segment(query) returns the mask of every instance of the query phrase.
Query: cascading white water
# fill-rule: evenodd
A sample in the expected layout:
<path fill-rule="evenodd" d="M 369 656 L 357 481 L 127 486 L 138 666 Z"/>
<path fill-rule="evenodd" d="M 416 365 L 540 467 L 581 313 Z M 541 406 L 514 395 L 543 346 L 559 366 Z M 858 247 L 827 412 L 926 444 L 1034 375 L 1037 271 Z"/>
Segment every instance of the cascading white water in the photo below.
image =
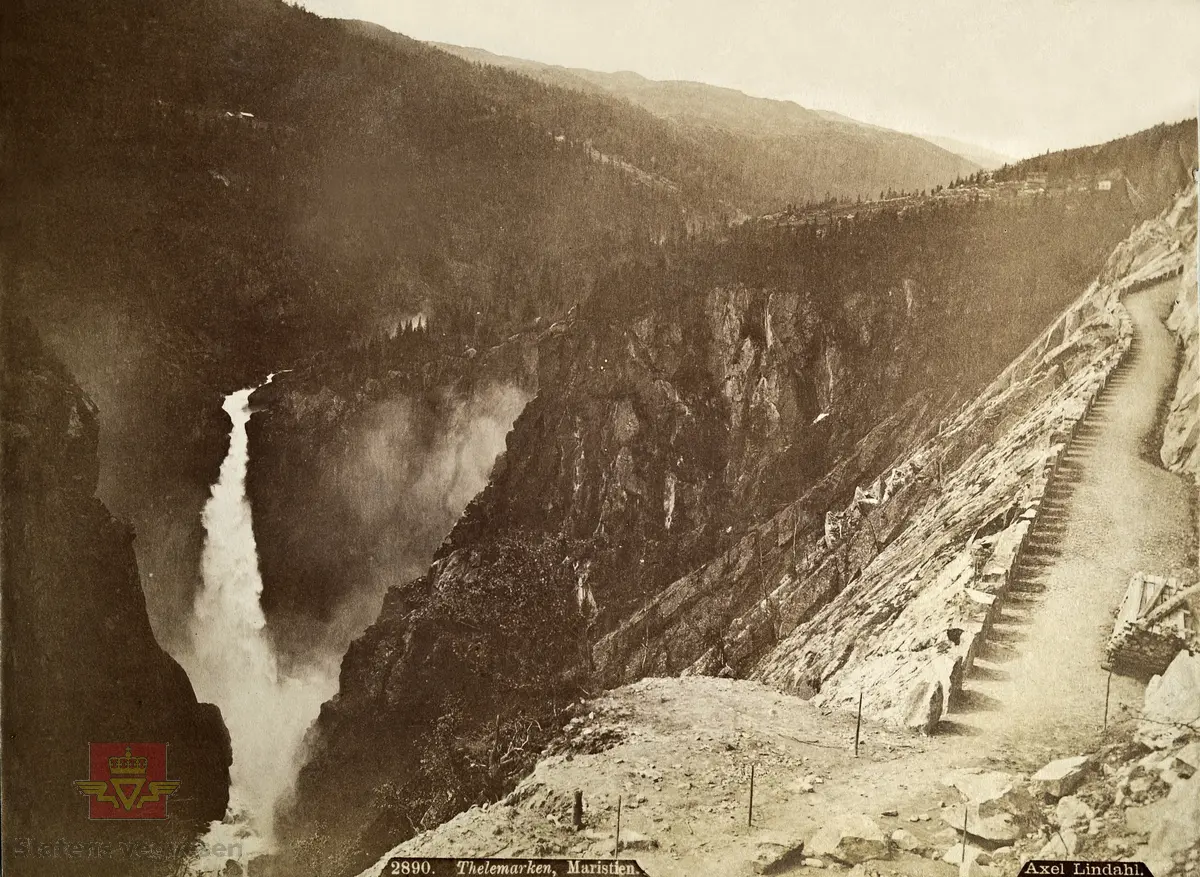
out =
<path fill-rule="evenodd" d="M 202 557 L 203 585 L 195 600 L 190 626 L 191 653 L 188 668 L 198 699 L 218 705 L 230 733 L 233 755 L 229 809 L 223 822 L 214 822 L 205 844 L 235 844 L 244 861 L 271 850 L 275 805 L 291 791 L 302 762 L 302 741 L 306 730 L 336 688 L 336 666 L 323 666 L 300 678 L 282 673 L 265 628 L 266 621 L 260 602 L 262 590 L 250 506 L 244 489 L 248 463 L 247 424 L 251 416 L 249 398 L 257 386 L 229 394 L 222 405 L 232 421 L 229 449 L 202 516 L 206 536 Z M 194 870 L 221 869 L 223 861 L 194 861 Z"/>

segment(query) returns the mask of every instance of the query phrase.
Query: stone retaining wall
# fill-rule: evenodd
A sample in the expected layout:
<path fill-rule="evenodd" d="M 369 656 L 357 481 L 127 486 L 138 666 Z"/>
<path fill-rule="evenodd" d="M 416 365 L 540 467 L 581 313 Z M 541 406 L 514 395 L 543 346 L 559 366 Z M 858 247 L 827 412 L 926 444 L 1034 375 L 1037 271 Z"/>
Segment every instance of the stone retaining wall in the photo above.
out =
<path fill-rule="evenodd" d="M 1056 433 L 1062 440 L 1055 443 L 1034 486 L 1032 499 L 1018 522 L 1002 533 L 984 567 L 976 588 L 967 588 L 968 609 L 961 619 L 963 633 L 951 657 L 934 663 L 929 676 L 942 684 L 947 709 L 952 708 L 961 697 L 963 679 L 971 673 L 976 658 L 1001 612 L 1029 540 L 1038 533 L 1042 500 L 1062 476 L 1061 465 L 1081 427 L 1086 421 L 1115 371 L 1127 362 L 1133 339 L 1133 328 L 1128 312 L 1120 302 L 1120 298 L 1179 275 L 1182 271 L 1181 264 L 1147 277 L 1119 284 L 1105 303 L 1096 303 L 1093 289 L 1065 313 L 1007 370 L 1018 374 L 1027 368 L 1027 360 L 1044 358 L 1052 340 L 1068 333 L 1068 327 L 1081 325 L 1088 311 L 1098 306 L 1108 308 L 1119 320 L 1118 336 L 1113 353 L 1105 360 L 1100 374 L 1086 395 L 1082 415 L 1068 422 L 1065 433 Z"/>
<path fill-rule="evenodd" d="M 947 709 L 961 694 L 962 683 L 1000 612 L 1028 540 L 1035 532 L 1042 498 L 1058 478 L 1063 456 L 1111 375 L 1130 349 L 1133 327 L 1119 297 L 1179 271 L 1174 264 L 1165 272 L 1092 286 L 1035 339 L 979 397 L 950 411 L 934 410 L 920 398 L 874 430 L 840 464 L 805 495 L 741 537 L 713 561 L 679 579 L 593 646 L 592 655 L 600 683 L 610 688 L 645 676 L 683 674 L 772 676 L 762 665 L 782 641 L 841 596 L 904 529 L 917 512 L 940 500 L 942 475 L 970 466 L 973 458 L 1000 439 L 1081 370 L 1098 369 L 1098 376 L 1075 395 L 1083 401 L 1064 412 L 1060 404 L 1044 431 L 1039 423 L 1037 434 L 1051 436 L 1045 459 L 1034 476 L 1019 485 L 1023 503 L 999 534 L 978 575 L 962 591 L 950 623 L 962 631 L 954 650 L 922 653 L 912 669 L 896 678 L 901 687 L 941 682 Z M 846 506 L 837 501 L 880 472 L 888 480 L 898 463 L 907 470 L 903 483 L 880 500 L 878 477 L 868 491 L 873 507 L 858 496 Z M 868 606 L 861 611 L 897 614 L 896 606 Z M 917 448 L 905 459 L 895 460 L 895 447 Z M 1089 323 L 1100 327 L 1094 332 L 1078 332 Z M 781 687 L 803 693 L 794 681 Z M 1096 352 L 1097 337 L 1108 350 Z"/>
<path fill-rule="evenodd" d="M 1040 334 L 984 391 L 940 421 L 936 434 L 915 452 L 935 482 L 915 482 L 912 497 L 895 504 L 902 512 L 889 542 L 864 568 L 860 580 L 844 583 L 755 664 L 750 676 L 787 692 L 813 697 L 824 708 L 855 710 L 861 700 L 863 715 L 925 729 L 931 724 L 908 708 L 937 701 L 923 695 L 941 688 L 943 710 L 962 694 L 962 680 L 972 667 L 1014 585 L 1019 563 L 1043 531 L 1042 502 L 1066 474 L 1061 465 L 1079 430 L 1131 348 L 1134 329 L 1120 297 L 1180 273 L 1182 254 L 1175 235 L 1160 233 L 1161 219 L 1141 225 L 1112 253 L 1099 279 Z M 842 545 L 855 544 L 857 528 L 830 527 Z"/>

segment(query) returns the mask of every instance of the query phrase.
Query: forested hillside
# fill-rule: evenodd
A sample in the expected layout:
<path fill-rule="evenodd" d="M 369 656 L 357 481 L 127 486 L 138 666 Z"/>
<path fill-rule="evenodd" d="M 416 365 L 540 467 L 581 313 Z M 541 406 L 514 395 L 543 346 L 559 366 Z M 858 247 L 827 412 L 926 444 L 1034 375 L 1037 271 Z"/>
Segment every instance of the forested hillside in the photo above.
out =
<path fill-rule="evenodd" d="M 827 141 L 846 126 L 827 116 L 740 124 L 694 110 L 708 99 L 683 90 L 657 94 L 656 109 L 602 89 L 567 88 L 461 58 L 368 24 L 324 20 L 282 0 L 104 0 L 70 4 L 25 0 L 3 18 L 1 281 L 6 316 L 25 318 L 74 377 L 68 397 L 88 398 L 87 438 L 96 444 L 95 498 L 118 519 L 123 568 L 138 569 L 154 638 L 173 654 L 189 649 L 187 624 L 200 571 L 201 515 L 229 434 L 221 395 L 280 376 L 254 399 L 247 481 L 269 638 L 285 672 L 337 652 L 383 607 L 344 657 L 340 690 L 317 722 L 275 874 L 340 873 L 362 864 L 397 839 L 507 789 L 566 716 L 559 706 L 606 679 L 590 647 L 682 574 L 712 560 L 756 522 L 807 492 L 834 503 L 995 373 L 1093 277 L 1111 245 L 1185 183 L 1196 156 L 1194 126 L 1168 126 L 1108 145 L 1040 158 L 999 172 L 1030 183 L 993 204 L 964 184 L 949 197 L 857 205 L 852 197 L 929 186 L 972 171 L 950 156 L 870 131 Z M 778 212 L 785 203 L 842 197 L 835 209 Z M 738 96 L 721 110 L 751 112 Z"/>
<path fill-rule="evenodd" d="M 382 836 L 435 825 L 479 798 L 496 796 L 532 760 L 539 744 L 565 719 L 558 706 L 625 673 L 590 648 L 682 576 L 711 563 L 719 580 L 753 579 L 755 556 L 739 553 L 726 569 L 717 561 L 751 528 L 802 496 L 808 503 L 801 535 L 811 538 L 825 509 L 839 507 L 994 376 L 1097 276 L 1109 251 L 1147 211 L 1159 211 L 1168 198 L 1145 202 L 1093 188 L 993 201 L 931 198 L 814 225 L 779 220 L 744 223 L 720 241 L 681 241 L 611 270 L 571 321 L 540 336 L 536 359 L 538 394 L 520 416 L 488 486 L 467 509 L 425 576 L 388 590 L 379 619 L 351 647 L 342 666 L 339 694 L 322 710 L 287 830 L 294 843 L 285 869 L 322 863 L 350 872 L 379 853 Z M 515 669 L 526 656 L 511 646 L 508 616 L 490 599 L 495 587 L 530 620 L 530 636 L 555 669 L 533 685 Z M 1136 156 L 1123 172 L 1186 186 L 1187 174 L 1171 156 L 1195 153 L 1194 135 L 1180 127 L 1168 150 Z M 325 590 L 366 588 L 361 545 L 341 562 L 355 575 L 325 574 Z M 355 791 L 376 774 L 392 779 L 369 803 Z M 642 653 L 664 655 L 672 670 L 670 641 L 646 641 Z M 563 616 L 564 591 L 574 591 L 578 614 Z M 490 755 L 499 712 L 501 763 Z M 294 384 L 292 409 L 315 388 Z M 294 435 L 300 420 L 277 434 Z"/>
<path fill-rule="evenodd" d="M 449 52 L 477 63 L 515 70 L 541 82 L 584 93 L 617 97 L 669 121 L 701 150 L 713 150 L 733 171 L 744 203 L 762 213 L 789 203 L 870 197 L 880 190 L 913 191 L 928 190 L 979 168 L 972 161 L 921 138 L 852 120 L 838 114 L 805 109 L 794 102 L 754 97 L 733 89 L 696 82 L 651 80 L 632 72 L 607 73 L 563 67 L 498 55 L 480 49 L 435 44 Z"/>
<path fill-rule="evenodd" d="M 100 406 L 102 424 L 100 493 L 116 512 L 134 522 L 155 631 L 169 643 L 197 581 L 200 507 L 221 456 L 225 430 L 217 393 L 248 384 L 268 372 L 390 332 L 419 312 L 448 347 L 506 336 L 511 325 L 562 312 L 584 297 L 606 266 L 730 212 L 711 194 L 724 186 L 720 173 L 651 115 L 619 102 L 558 91 L 504 71 L 482 70 L 418 43 L 397 38 L 387 45 L 277 0 L 217 0 L 180 4 L 156 0 L 113 0 L 69 5 L 27 0 L 5 15 L 3 115 L 8 132 L 1 145 L 7 192 L 3 207 L 5 308 L 30 318 Z M 634 164 L 656 157 L 659 175 L 643 174 Z M 624 161 L 599 161 L 582 143 Z"/>
<path fill-rule="evenodd" d="M 109 0 L 50 16 L 33 0 L 22 36 L 9 53 L 27 88 L 4 99 L 26 135 L 5 144 L 14 175 L 21 287 L 39 283 L 41 270 L 72 283 L 55 297 L 94 302 L 102 295 L 220 334 L 252 333 L 278 350 L 304 348 L 317 324 L 323 344 L 399 312 L 437 308 L 440 317 L 483 307 L 500 322 L 523 300 L 535 310 L 544 272 L 585 286 L 588 265 L 612 258 L 615 250 L 677 225 L 683 203 L 701 204 L 710 174 L 658 120 L 620 104 L 551 90 L 510 74 L 481 70 L 403 38 L 386 46 L 275 0 L 189 4 Z M 653 155 L 672 183 L 650 184 L 553 137 L 563 130 L 635 165 Z"/>
<path fill-rule="evenodd" d="M 1003 181 L 1027 179 L 1033 175 L 1045 175 L 1047 185 L 1061 186 L 1080 180 L 1106 180 L 1123 190 L 1127 181 L 1129 185 L 1128 197 L 1144 210 L 1150 203 L 1159 203 L 1178 188 L 1180 178 L 1186 178 L 1196 159 L 1195 118 L 1169 124 L 1164 123 L 1134 134 L 1101 144 L 1047 153 L 1002 167 L 993 174 L 996 180 Z"/>

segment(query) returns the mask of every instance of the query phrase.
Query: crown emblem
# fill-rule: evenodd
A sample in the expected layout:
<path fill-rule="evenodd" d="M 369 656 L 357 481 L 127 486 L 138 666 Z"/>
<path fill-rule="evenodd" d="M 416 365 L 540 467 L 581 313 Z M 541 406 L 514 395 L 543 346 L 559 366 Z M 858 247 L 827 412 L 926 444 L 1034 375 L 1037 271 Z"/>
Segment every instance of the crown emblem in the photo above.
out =
<path fill-rule="evenodd" d="M 166 743 L 122 743 L 89 743 L 90 779 L 74 781 L 76 788 L 89 799 L 88 819 L 167 819 L 167 799 L 180 787 L 180 781 L 166 779 Z M 138 747 L 139 754 L 133 754 L 133 747 Z"/>
<path fill-rule="evenodd" d="M 146 757 L 131 755 L 131 747 L 126 746 L 124 756 L 112 756 L 108 758 L 109 772 L 111 776 L 139 776 L 143 777 L 147 774 L 148 762 Z"/>

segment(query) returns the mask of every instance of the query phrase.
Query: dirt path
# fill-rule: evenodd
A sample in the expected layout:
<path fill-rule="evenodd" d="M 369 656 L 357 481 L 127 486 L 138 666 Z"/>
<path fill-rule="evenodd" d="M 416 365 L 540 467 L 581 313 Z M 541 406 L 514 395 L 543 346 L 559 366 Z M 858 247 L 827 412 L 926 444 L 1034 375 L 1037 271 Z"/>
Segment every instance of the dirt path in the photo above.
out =
<path fill-rule="evenodd" d="M 836 813 L 867 813 L 888 833 L 904 827 L 933 849 L 951 846 L 945 814 L 957 824 L 958 808 L 939 806 L 955 797 L 939 783 L 947 768 L 941 738 L 920 738 L 869 722 L 863 724 L 860 754 L 854 754 L 855 717 L 840 712 L 822 713 L 807 702 L 751 681 L 687 677 L 644 680 L 605 694 L 588 706 L 592 713 L 573 730 L 574 751 L 543 759 L 510 804 L 476 808 L 400 846 L 398 854 L 414 856 L 459 855 L 608 857 L 614 852 L 617 799 L 621 798 L 622 857 L 636 858 L 653 877 L 753 876 L 756 865 L 812 837 Z M 906 877 L 944 877 L 958 870 L 917 855 L 897 853 L 887 872 Z M 570 830 L 573 791 L 578 788 L 585 798 L 584 832 Z M 588 754 L 592 730 L 623 738 L 598 754 Z M 749 765 L 756 767 L 753 820 L 750 811 Z M 386 857 L 360 877 L 380 877 Z"/>
<path fill-rule="evenodd" d="M 920 738 L 868 721 L 862 725 L 860 753 L 855 756 L 855 719 L 749 681 L 694 677 L 643 680 L 600 696 L 569 727 L 569 744 L 541 762 L 509 801 L 471 810 L 397 848 L 398 855 L 582 856 L 609 857 L 614 850 L 619 799 L 624 857 L 636 857 L 654 877 L 718 874 L 751 877 L 768 861 L 814 836 L 833 813 L 867 814 L 888 834 L 902 827 L 933 855 L 896 852 L 885 872 L 902 877 L 944 877 L 959 870 L 936 859 L 955 842 L 961 811 L 958 794 L 941 784 L 949 769 L 966 766 L 1034 770 L 1051 758 L 1095 749 L 1101 735 L 1107 674 L 1099 667 L 1112 618 L 1133 571 L 1169 572 L 1184 566 L 1195 542 L 1187 486 L 1145 451 L 1155 447 L 1159 407 L 1175 376 L 1175 340 L 1161 323 L 1176 290 L 1170 282 L 1127 298 L 1136 329 L 1134 348 L 1092 411 L 1046 500 L 1036 540 L 1027 551 L 1007 607 L 965 688 L 967 705 L 943 724 L 951 732 Z M 1123 709 L 1140 707 L 1141 684 L 1114 676 L 1111 707 L 1115 725 Z M 569 821 L 575 789 L 584 795 L 584 831 L 574 832 Z M 749 765 L 756 767 L 751 823 Z M 362 877 L 384 873 L 385 857 Z M 798 865 L 784 870 L 819 873 Z"/>
<path fill-rule="evenodd" d="M 1102 735 L 1108 674 L 1099 666 L 1115 612 L 1132 574 L 1139 570 L 1159 574 L 1182 571 L 1195 542 L 1187 487 L 1184 480 L 1162 468 L 1157 459 L 1157 423 L 1161 402 L 1172 391 L 1176 372 L 1176 340 L 1163 324 L 1179 282 L 1173 279 L 1124 299 L 1136 329 L 1132 352 L 1112 377 L 1070 449 L 1060 476 L 1046 497 L 1041 518 L 999 622 L 964 689 L 964 708 L 949 718 L 962 732 L 961 742 L 978 752 L 986 739 L 1014 762 L 1029 764 L 1092 748 Z M 1140 707 L 1143 686 L 1134 680 L 1112 676 L 1109 726 L 1123 722 Z"/>

